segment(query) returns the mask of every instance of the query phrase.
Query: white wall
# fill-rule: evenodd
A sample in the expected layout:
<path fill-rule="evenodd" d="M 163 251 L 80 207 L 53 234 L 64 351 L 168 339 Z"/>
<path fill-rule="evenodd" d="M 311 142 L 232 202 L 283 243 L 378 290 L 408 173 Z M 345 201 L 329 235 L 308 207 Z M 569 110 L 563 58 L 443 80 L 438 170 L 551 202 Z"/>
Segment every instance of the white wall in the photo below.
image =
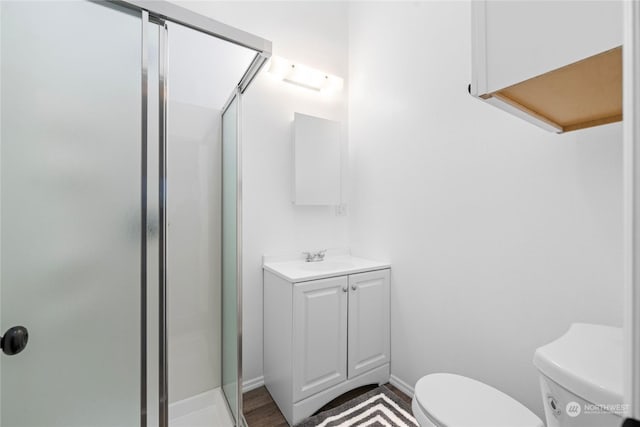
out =
<path fill-rule="evenodd" d="M 334 208 L 292 206 L 291 199 L 292 152 L 291 145 L 291 124 L 294 112 L 300 112 L 346 123 L 347 113 L 347 89 L 338 95 L 327 96 L 274 79 L 263 70 L 245 94 L 242 108 L 243 180 L 243 287 L 243 380 L 251 380 L 262 376 L 262 255 L 319 248 L 348 247 L 347 217 L 336 217 Z M 348 72 L 347 43 L 347 3 L 327 2 L 180 2 L 180 5 L 272 41 L 275 54 L 345 78 Z"/>
<path fill-rule="evenodd" d="M 470 76 L 470 2 L 426 2 L 422 3 L 353 3 L 349 15 L 349 141 L 351 153 L 350 244 L 356 254 L 392 261 L 392 374 L 410 384 L 426 373 L 445 371 L 468 375 L 492 385 L 517 398 L 542 417 L 543 413 L 532 356 L 535 348 L 560 336 L 573 321 L 622 324 L 622 230 L 621 125 L 617 124 L 556 136 L 468 96 Z"/>

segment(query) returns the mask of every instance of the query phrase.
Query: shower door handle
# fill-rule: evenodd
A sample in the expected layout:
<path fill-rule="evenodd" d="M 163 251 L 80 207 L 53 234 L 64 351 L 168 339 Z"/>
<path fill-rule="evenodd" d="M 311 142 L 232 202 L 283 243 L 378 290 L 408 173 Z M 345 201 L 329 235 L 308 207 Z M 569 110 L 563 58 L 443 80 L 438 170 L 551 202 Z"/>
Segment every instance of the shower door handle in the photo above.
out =
<path fill-rule="evenodd" d="M 7 330 L 4 336 L 0 337 L 0 347 L 5 355 L 14 355 L 20 353 L 26 346 L 28 342 L 28 331 L 26 327 L 20 326 L 14 326 Z"/>

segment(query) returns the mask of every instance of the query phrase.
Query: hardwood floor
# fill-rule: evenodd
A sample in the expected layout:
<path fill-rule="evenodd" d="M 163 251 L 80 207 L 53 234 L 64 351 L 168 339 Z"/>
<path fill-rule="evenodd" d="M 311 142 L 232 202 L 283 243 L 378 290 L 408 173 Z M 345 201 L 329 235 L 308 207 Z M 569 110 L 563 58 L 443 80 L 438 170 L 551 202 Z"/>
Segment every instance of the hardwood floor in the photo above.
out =
<path fill-rule="evenodd" d="M 243 413 L 248 426 L 251 427 L 288 427 L 287 422 L 268 392 L 265 386 L 261 387 L 243 394 Z"/>
<path fill-rule="evenodd" d="M 406 394 L 399 389 L 393 385 L 389 384 L 391 383 L 386 383 L 385 386 L 394 393 L 411 407 L 412 399 L 412 397 Z"/>
<path fill-rule="evenodd" d="M 288 425 L 285 419 L 265 387 L 263 386 L 259 388 L 243 394 L 243 412 L 246 420 L 249 427 L 287 427 Z M 376 385 L 371 385 L 358 388 L 343 394 L 321 408 L 318 412 L 324 411 L 336 407 L 377 387 Z M 410 405 L 412 401 L 410 397 L 388 382 L 385 386 L 399 397 Z"/>

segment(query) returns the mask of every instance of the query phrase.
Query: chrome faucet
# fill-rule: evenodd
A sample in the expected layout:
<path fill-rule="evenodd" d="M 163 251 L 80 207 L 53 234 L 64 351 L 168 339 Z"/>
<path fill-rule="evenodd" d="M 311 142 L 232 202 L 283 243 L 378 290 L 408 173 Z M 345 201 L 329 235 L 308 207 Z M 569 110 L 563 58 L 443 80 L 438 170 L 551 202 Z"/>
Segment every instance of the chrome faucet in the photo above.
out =
<path fill-rule="evenodd" d="M 318 262 L 323 261 L 326 253 L 326 248 L 325 250 L 321 250 L 317 252 L 313 253 L 314 252 L 303 252 L 303 255 L 305 255 L 305 261 L 308 262 Z"/>

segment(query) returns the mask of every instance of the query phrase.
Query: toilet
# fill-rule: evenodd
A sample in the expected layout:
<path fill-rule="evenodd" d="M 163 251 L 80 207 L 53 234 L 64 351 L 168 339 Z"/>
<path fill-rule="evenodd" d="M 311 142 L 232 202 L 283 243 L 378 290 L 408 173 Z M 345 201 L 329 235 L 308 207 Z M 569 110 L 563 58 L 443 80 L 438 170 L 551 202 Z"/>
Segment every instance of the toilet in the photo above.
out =
<path fill-rule="evenodd" d="M 564 335 L 552 342 L 537 349 L 534 356 L 534 364 L 540 373 L 540 383 L 547 427 L 617 427 L 622 425 L 624 412 L 623 387 L 623 333 L 621 328 L 592 324 L 574 323 Z"/>
<path fill-rule="evenodd" d="M 464 376 L 446 373 L 435 373 L 423 377 L 416 383 L 412 406 L 413 414 L 421 427 L 544 427 L 543 423 L 536 415 L 523 405 L 504 393 L 486 384 Z"/>
<path fill-rule="evenodd" d="M 617 427 L 621 425 L 624 408 L 623 401 L 623 340 L 621 328 L 581 323 L 571 324 L 568 331 L 558 339 L 537 349 L 534 355 L 534 364 L 538 371 L 547 427 Z M 424 376 L 416 383 L 412 406 L 413 413 L 421 427 L 544 427 L 543 422 L 525 406 L 502 392 L 481 382 L 463 376 L 446 373 L 438 373 Z"/>

